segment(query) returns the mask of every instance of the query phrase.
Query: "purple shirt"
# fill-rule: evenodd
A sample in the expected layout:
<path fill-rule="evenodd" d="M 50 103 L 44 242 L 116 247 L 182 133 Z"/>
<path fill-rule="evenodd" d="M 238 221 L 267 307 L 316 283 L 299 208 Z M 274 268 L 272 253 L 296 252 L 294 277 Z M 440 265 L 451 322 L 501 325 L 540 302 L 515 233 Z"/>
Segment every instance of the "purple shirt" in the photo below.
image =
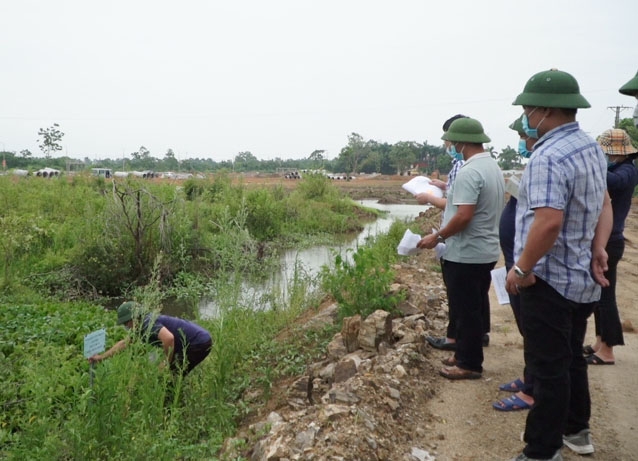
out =
<path fill-rule="evenodd" d="M 166 328 L 174 335 L 174 350 L 175 354 L 181 354 L 184 349 L 189 345 L 198 345 L 206 343 L 212 339 L 208 331 L 196 324 L 179 318 L 164 315 L 154 316 L 150 314 L 144 318 L 142 331 L 144 335 L 148 331 L 147 343 L 159 346 L 161 345 L 158 335 L 162 327 Z M 153 324 L 149 327 L 150 322 L 154 320 Z"/>

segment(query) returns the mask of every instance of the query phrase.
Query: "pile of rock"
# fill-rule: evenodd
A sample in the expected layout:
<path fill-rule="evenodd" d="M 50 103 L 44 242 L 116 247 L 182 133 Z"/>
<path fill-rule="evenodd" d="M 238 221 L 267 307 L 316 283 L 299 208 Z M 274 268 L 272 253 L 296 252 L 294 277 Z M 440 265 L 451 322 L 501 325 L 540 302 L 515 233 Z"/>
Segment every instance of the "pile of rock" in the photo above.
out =
<path fill-rule="evenodd" d="M 437 364 L 431 359 L 424 338 L 434 330 L 441 331 L 446 321 L 446 300 L 439 273 L 404 264 L 397 267 L 402 278 L 392 289 L 405 291 L 408 297 L 400 306 L 400 316 L 383 311 L 377 311 L 364 319 L 358 316 L 344 319 L 342 331 L 334 336 L 327 348 L 325 360 L 309 365 L 305 375 L 298 378 L 288 386 L 282 405 L 233 439 L 227 440 L 223 451 L 225 459 L 233 459 L 241 454 L 255 461 L 314 460 L 401 460 L 422 461 L 435 459 L 438 435 L 430 433 L 428 422 L 436 417 L 429 414 L 425 405 L 435 394 Z M 321 313 L 322 321 L 334 321 L 338 306 L 334 304 Z M 320 323 L 313 319 L 312 328 Z"/>

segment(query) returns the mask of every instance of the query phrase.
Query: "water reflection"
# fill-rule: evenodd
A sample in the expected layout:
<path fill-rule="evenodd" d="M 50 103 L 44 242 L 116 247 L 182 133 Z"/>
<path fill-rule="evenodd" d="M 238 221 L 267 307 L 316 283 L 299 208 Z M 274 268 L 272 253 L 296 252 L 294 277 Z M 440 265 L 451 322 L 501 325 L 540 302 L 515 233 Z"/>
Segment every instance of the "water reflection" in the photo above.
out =
<path fill-rule="evenodd" d="M 285 301 L 288 296 L 287 289 L 296 274 L 313 280 L 323 266 L 333 263 L 336 252 L 344 257 L 350 259 L 352 252 L 347 250 L 354 250 L 368 239 L 388 232 L 394 220 L 411 220 L 417 217 L 420 212 L 426 209 L 423 205 L 401 204 L 381 204 L 374 200 L 361 200 L 360 203 L 365 206 L 387 212 L 382 216 L 372 222 L 366 224 L 363 229 L 357 236 L 342 244 L 335 246 L 318 246 L 297 250 L 293 249 L 285 251 L 281 257 L 281 270 L 273 275 L 265 282 L 256 285 L 244 282 L 242 291 L 245 301 L 253 304 L 256 309 L 267 309 L 271 307 L 272 292 L 280 293 L 280 298 Z M 199 308 L 201 317 L 212 317 L 216 315 L 217 307 L 213 300 L 201 300 Z"/>

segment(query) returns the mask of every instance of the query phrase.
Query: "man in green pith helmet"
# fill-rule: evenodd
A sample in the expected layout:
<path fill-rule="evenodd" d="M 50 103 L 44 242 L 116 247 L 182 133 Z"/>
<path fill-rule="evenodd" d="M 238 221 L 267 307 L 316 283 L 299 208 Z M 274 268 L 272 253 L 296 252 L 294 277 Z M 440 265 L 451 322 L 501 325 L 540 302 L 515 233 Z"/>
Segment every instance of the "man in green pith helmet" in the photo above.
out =
<path fill-rule="evenodd" d="M 482 146 L 490 140 L 479 121 L 468 117 L 455 120 L 443 136 L 443 140 L 448 141 L 451 155 L 460 154 L 465 161 L 448 193 L 442 226 L 438 232 L 427 235 L 417 244 L 419 248 L 433 248 L 440 242 L 445 241 L 446 247 L 442 259 L 442 270 L 450 311 L 456 314 L 456 354 L 444 361 L 445 367 L 438 373 L 449 379 L 479 379 L 482 374 L 483 352 L 482 343 L 483 333 L 488 330 L 482 315 L 489 306 L 489 289 L 491 282 L 491 272 L 500 255 L 498 225 L 504 202 L 504 182 L 502 173 L 496 162 Z"/>
<path fill-rule="evenodd" d="M 582 95 L 576 79 L 566 72 L 553 69 L 532 75 L 513 104 L 523 106 L 522 126 L 528 137 L 535 138 L 534 151 L 521 179 L 515 225 L 514 267 L 507 274 L 506 289 L 510 294 L 520 294 L 522 323 L 524 331 L 524 356 L 527 369 L 534 379 L 534 404 L 527 417 L 524 439 L 527 444 L 516 460 L 545 459 L 562 460 L 561 449 L 563 445 L 580 454 L 594 453 L 589 430 L 591 407 L 586 362 L 582 352 L 588 318 L 600 296 L 603 271 L 606 267 L 606 254 L 604 248 L 611 230 L 611 215 L 602 214 L 605 199 L 607 162 L 597 142 L 580 129 L 576 117 L 577 109 L 591 107 Z"/>
<path fill-rule="evenodd" d="M 90 363 L 96 363 L 108 358 L 124 350 L 128 345 L 131 339 L 140 338 L 148 343 L 162 348 L 167 362 L 173 372 L 185 376 L 191 372 L 194 368 L 208 356 L 212 348 L 212 339 L 209 332 L 195 323 L 179 318 L 163 315 L 144 314 L 141 310 L 141 306 L 133 301 L 128 301 L 121 304 L 117 310 L 117 324 L 122 325 L 133 332 L 135 336 L 120 341 L 102 354 L 96 354 L 88 359 Z"/>
<path fill-rule="evenodd" d="M 623 85 L 619 90 L 620 93 L 625 95 L 632 96 L 638 99 L 638 71 L 636 76 Z M 638 128 L 638 102 L 634 110 L 633 117 L 634 125 Z"/>

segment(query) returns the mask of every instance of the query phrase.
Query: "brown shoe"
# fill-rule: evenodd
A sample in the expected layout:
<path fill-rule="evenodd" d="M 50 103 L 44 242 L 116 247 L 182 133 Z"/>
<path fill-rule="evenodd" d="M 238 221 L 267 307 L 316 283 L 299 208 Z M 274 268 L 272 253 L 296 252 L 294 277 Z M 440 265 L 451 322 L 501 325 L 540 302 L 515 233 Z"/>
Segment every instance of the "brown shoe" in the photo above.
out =
<path fill-rule="evenodd" d="M 457 362 L 455 356 L 451 356 L 449 357 L 441 360 L 441 362 L 442 364 L 447 366 L 448 367 L 452 367 L 456 366 Z"/>
<path fill-rule="evenodd" d="M 442 376 L 451 380 L 474 379 L 480 379 L 483 374 L 469 370 L 462 369 L 456 366 L 451 367 L 446 367 L 440 370 L 439 373 Z"/>

